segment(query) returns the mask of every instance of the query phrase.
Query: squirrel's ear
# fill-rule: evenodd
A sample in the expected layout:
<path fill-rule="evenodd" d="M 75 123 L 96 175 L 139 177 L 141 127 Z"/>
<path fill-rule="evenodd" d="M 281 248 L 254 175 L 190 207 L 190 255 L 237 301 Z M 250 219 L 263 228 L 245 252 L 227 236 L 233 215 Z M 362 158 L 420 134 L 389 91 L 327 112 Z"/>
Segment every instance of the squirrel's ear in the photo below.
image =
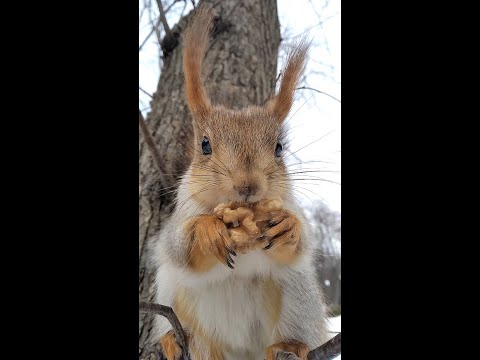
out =
<path fill-rule="evenodd" d="M 310 44 L 311 43 L 304 38 L 296 44 L 296 45 L 288 54 L 285 66 L 282 71 L 282 76 L 280 88 L 277 95 L 267 102 L 266 106 L 268 110 L 279 122 L 283 122 L 287 116 L 292 106 L 293 102 L 294 91 L 298 84 L 298 82 L 305 68 L 306 62 L 306 58 Z"/>
<path fill-rule="evenodd" d="M 201 77 L 201 72 L 203 60 L 209 43 L 209 38 L 213 23 L 213 16 L 210 10 L 204 6 L 197 8 L 187 27 L 183 36 L 183 68 L 185 80 L 185 92 L 188 106 L 194 118 L 205 118 L 211 111 L 211 105 Z"/>

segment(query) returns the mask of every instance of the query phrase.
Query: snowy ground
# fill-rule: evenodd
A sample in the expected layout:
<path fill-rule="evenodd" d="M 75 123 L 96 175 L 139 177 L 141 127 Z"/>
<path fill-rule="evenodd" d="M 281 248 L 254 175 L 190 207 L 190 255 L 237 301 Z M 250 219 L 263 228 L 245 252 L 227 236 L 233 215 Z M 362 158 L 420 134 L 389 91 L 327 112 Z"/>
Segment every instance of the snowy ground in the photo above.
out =
<path fill-rule="evenodd" d="M 336 335 L 336 332 L 340 332 L 341 332 L 341 316 L 337 316 L 329 319 L 329 331 L 334 332 L 335 332 L 335 333 L 330 334 L 332 335 L 332 337 Z M 341 360 L 341 356 L 339 356 L 334 359 L 336 360 Z"/>

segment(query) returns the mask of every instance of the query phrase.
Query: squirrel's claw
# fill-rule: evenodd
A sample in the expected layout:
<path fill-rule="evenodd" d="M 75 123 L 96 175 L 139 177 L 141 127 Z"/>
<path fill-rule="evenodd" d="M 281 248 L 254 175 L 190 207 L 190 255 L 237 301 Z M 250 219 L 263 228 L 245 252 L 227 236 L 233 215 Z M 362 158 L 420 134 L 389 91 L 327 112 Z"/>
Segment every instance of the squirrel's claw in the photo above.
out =
<path fill-rule="evenodd" d="M 271 248 L 273 246 L 273 242 L 269 242 L 269 243 L 265 248 L 264 246 L 263 250 L 267 250 Z"/>

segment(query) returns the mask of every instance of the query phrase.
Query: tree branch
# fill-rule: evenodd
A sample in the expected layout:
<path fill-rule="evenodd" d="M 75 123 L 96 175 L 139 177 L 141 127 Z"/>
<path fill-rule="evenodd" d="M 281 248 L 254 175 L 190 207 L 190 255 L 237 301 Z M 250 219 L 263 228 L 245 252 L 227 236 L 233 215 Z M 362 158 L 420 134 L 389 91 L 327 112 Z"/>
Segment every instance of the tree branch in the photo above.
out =
<path fill-rule="evenodd" d="M 330 360 L 336 357 L 341 354 L 341 332 L 327 342 L 319 347 L 311 351 L 308 355 L 308 360 Z"/>
<path fill-rule="evenodd" d="M 140 90 L 145 94 L 149 96 L 149 97 L 153 99 L 153 96 L 142 88 L 142 87 L 139 86 L 139 90 Z"/>
<path fill-rule="evenodd" d="M 182 348 L 182 356 L 180 360 L 190 360 L 187 338 L 183 329 L 176 315 L 171 307 L 166 306 L 153 303 L 139 302 L 139 310 L 146 312 L 152 313 L 166 317 L 172 326 L 175 334 L 175 338 L 177 342 Z"/>
<path fill-rule="evenodd" d="M 335 97 L 329 94 L 316 89 L 309 87 L 303 86 L 295 89 L 296 90 L 311 90 L 325 95 L 328 96 L 333 99 L 341 103 L 341 101 Z"/>
<path fill-rule="evenodd" d="M 270 91 L 267 97 L 262 103 L 262 105 L 265 105 L 266 102 L 271 99 L 272 94 L 275 92 L 277 83 L 280 78 L 282 74 L 282 71 L 280 71 L 276 79 L 273 87 Z"/>
<path fill-rule="evenodd" d="M 173 1 L 171 5 L 169 5 L 165 11 L 165 14 L 177 3 L 182 1 L 187 2 L 184 0 L 177 0 Z"/>
<path fill-rule="evenodd" d="M 165 316 L 172 326 L 175 333 L 175 337 L 177 342 L 185 352 L 182 355 L 181 360 L 190 360 L 186 335 L 176 315 L 171 307 L 166 306 L 153 303 L 139 302 L 139 309 L 142 311 Z M 309 352 L 307 359 L 310 360 L 331 360 L 341 354 L 341 332 L 334 337 L 319 347 Z M 294 354 L 289 352 L 279 351 L 276 356 L 276 360 L 302 360 Z"/>
<path fill-rule="evenodd" d="M 163 174 L 166 172 L 163 166 L 163 162 L 160 155 L 159 151 L 149 130 L 147 126 L 144 117 L 139 109 L 139 123 L 142 133 L 142 134 L 151 154 L 155 164 L 159 172 L 160 180 L 165 187 L 167 184 L 166 180 Z"/>
<path fill-rule="evenodd" d="M 171 37 L 172 35 L 172 33 L 167 22 L 164 9 L 163 8 L 163 4 L 162 6 L 161 0 L 156 0 L 159 9 L 160 15 L 160 19 L 164 28 L 166 35 L 167 36 Z"/>
<path fill-rule="evenodd" d="M 309 352 L 307 356 L 307 360 L 331 360 L 340 355 L 341 353 L 341 333 L 340 333 L 319 347 Z M 276 360 L 302 360 L 294 354 L 289 352 L 279 351 L 276 356 Z"/>
<path fill-rule="evenodd" d="M 143 47 L 148 40 L 158 27 L 160 24 L 160 19 L 159 17 L 155 26 L 152 26 L 152 28 L 150 32 L 146 37 L 142 43 L 139 47 L 139 51 L 141 51 Z"/>

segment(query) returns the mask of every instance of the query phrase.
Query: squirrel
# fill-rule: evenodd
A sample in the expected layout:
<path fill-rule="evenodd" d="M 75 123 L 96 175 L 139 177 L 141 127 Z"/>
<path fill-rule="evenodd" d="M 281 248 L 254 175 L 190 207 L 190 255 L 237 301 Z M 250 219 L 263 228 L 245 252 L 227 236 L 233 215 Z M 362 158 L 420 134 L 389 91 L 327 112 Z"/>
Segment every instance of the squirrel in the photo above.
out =
<path fill-rule="evenodd" d="M 326 314 L 322 291 L 317 279 L 312 260 L 313 248 L 312 239 L 300 206 L 291 193 L 289 176 L 283 156 L 284 122 L 292 106 L 294 90 L 305 67 L 308 43 L 301 40 L 288 55 L 278 93 L 262 106 L 250 106 L 240 110 L 231 110 L 222 106 L 212 105 L 201 77 L 202 62 L 206 53 L 213 24 L 211 9 L 198 7 L 183 36 L 183 66 L 187 104 L 192 116 L 194 135 L 191 144 L 195 149 L 190 165 L 180 180 L 176 196 L 176 207 L 154 239 L 151 256 L 157 267 L 155 276 L 156 302 L 173 308 L 187 334 L 189 351 L 192 360 L 273 360 L 279 350 L 292 352 L 302 359 L 307 359 L 308 352 L 327 341 Z M 178 360 L 183 350 L 177 343 L 170 323 L 164 317 L 156 317 L 154 326 L 155 336 L 168 360 Z"/>

